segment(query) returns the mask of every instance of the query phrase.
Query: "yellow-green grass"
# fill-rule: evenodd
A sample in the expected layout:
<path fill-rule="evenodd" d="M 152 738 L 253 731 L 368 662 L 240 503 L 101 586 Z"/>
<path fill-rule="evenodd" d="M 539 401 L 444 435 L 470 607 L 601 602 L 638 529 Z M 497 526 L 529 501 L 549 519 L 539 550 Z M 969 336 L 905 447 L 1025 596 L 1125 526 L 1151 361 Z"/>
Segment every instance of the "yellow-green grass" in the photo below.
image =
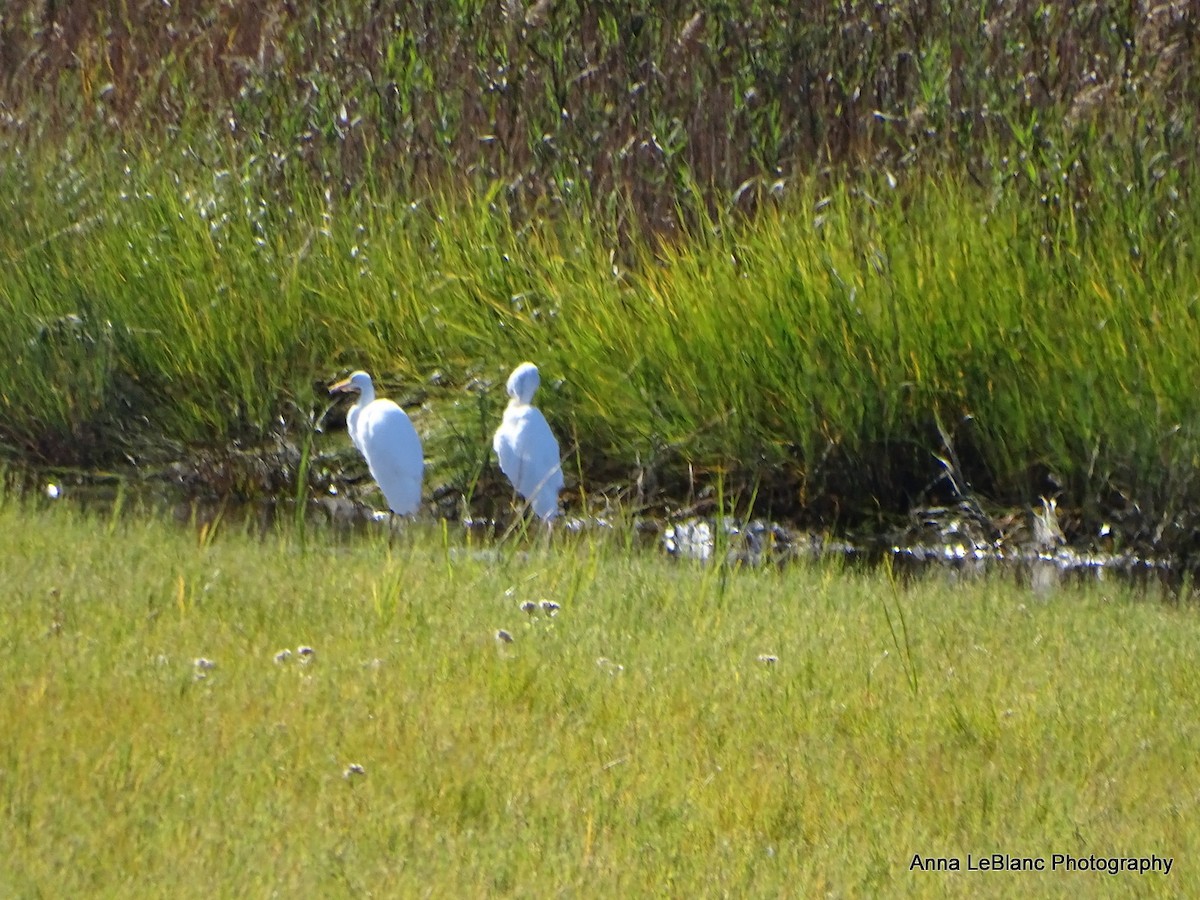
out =
<path fill-rule="evenodd" d="M 676 563 L 597 533 L 479 547 L 431 522 L 354 538 L 320 530 L 256 533 L 233 522 L 184 528 L 151 515 L 111 517 L 7 498 L 1 500 L 0 620 L 0 892 L 7 896 L 257 896 L 301 890 L 323 896 L 879 896 L 896 895 L 1189 896 L 1200 890 L 1197 835 L 1200 623 L 1195 608 L 1109 582 L 1035 596 L 1004 577 L 954 583 L 937 576 L 900 585 L 883 568 L 864 573 L 828 563 L 753 570 Z M 1173 857 L 1172 874 L 910 872 L 913 855 L 959 858 L 996 853 L 1051 859 L 1052 854 Z M 556 601 L 557 614 L 522 612 L 522 601 Z"/>

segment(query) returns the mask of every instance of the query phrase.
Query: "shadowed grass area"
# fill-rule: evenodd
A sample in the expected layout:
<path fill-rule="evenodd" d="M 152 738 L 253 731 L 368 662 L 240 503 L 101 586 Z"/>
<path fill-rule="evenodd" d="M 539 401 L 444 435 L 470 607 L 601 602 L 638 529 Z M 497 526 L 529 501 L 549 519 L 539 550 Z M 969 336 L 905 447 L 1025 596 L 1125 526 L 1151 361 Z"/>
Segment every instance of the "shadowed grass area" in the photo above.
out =
<path fill-rule="evenodd" d="M 884 894 L 1010 896 L 1016 892 L 1175 896 L 1196 893 L 1196 671 L 1200 632 L 1194 608 L 1114 584 L 1062 589 L 1040 600 L 1006 580 L 894 582 L 883 569 L 869 574 L 826 565 L 754 570 L 679 565 L 598 534 L 484 548 L 424 526 L 354 542 L 317 530 L 254 535 L 234 522 L 185 530 L 150 518 L 86 516 L 65 505 L 45 507 L 0 500 L 0 527 L 9 538 L 0 566 L 7 599 L 0 614 L 0 799 L 0 887 L 6 895 L 134 893 L 157 897 L 315 890 L 323 894 L 549 895 Z M 910 872 L 911 857 L 993 854 L 1047 857 L 1054 853 L 1173 856 L 1172 875 Z M 521 602 L 547 599 L 561 608 L 524 613 Z"/>

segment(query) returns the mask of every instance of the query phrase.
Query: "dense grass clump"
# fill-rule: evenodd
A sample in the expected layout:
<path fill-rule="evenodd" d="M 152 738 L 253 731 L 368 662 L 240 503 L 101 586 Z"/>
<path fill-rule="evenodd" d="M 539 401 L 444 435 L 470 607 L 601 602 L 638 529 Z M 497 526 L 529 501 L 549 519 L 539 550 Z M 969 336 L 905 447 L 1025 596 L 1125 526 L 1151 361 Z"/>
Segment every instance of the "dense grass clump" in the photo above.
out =
<path fill-rule="evenodd" d="M 531 546 L 478 547 L 424 526 L 352 541 L 322 531 L 253 533 L 230 520 L 184 529 L 149 516 L 87 516 L 64 504 L 45 509 L 0 500 L 0 528 L 8 537 L 0 568 L 7 599 L 0 611 L 0 843 L 3 894 L 183 896 L 275 893 L 637 896 L 650 894 L 1004 896 L 1029 892 L 1174 896 L 1197 893 L 1195 783 L 1200 632 L 1194 610 L 1108 583 L 1066 588 L 1038 599 L 1004 579 L 898 584 L 884 569 L 862 574 L 834 564 L 753 570 L 681 565 L 596 534 Z M 1048 859 L 1051 854 L 1173 857 L 1172 874 L 910 872 L 912 856 L 975 857 L 996 852 Z"/>
<path fill-rule="evenodd" d="M 104 462 L 117 449 L 138 460 L 161 459 L 174 446 L 212 445 L 284 432 L 307 434 L 324 406 L 322 380 L 341 370 L 366 365 L 400 382 L 399 397 L 432 397 L 428 409 L 414 412 L 434 460 L 458 460 L 444 480 L 463 491 L 477 473 L 503 397 L 458 395 L 454 388 L 479 375 L 495 386 L 515 360 L 536 358 L 548 379 L 542 402 L 570 449 L 571 472 L 596 485 L 640 479 L 673 496 L 720 478 L 743 499 L 757 490 L 763 511 L 857 516 L 953 496 L 941 474 L 1005 503 L 1059 492 L 1095 526 L 1127 516 L 1131 533 L 1187 541 L 1197 435 L 1195 335 L 1200 268 L 1188 235 L 1200 224 L 1190 207 L 1179 210 L 1166 241 L 1127 233 L 1128 198 L 1099 196 L 1048 231 L 1040 230 L 1042 211 L 1005 196 L 985 201 L 964 185 L 802 194 L 747 223 L 709 221 L 685 243 L 615 260 L 598 225 L 515 221 L 488 196 L 406 203 L 395 197 L 337 201 L 297 186 L 290 207 L 276 208 L 231 174 L 217 177 L 205 193 L 175 184 L 175 172 L 152 165 L 79 189 L 94 217 L 73 227 L 36 179 L 27 187 L 45 198 L 42 217 L 3 229 L 0 245 L 21 264 L 4 292 L 5 440 L 21 454 L 50 461 Z M 438 371 L 450 390 L 424 385 Z"/>
<path fill-rule="evenodd" d="M 180 10 L 147 0 L 104 11 L 89 3 L 11 3 L 1 26 L 0 189 L 0 317 L 0 440 L 11 457 L 56 464 L 150 463 L 217 446 L 310 445 L 324 409 L 323 382 L 346 368 L 371 367 L 420 419 L 441 488 L 470 496 L 501 401 L 494 384 L 519 359 L 535 358 L 547 379 L 542 401 L 568 448 L 573 479 L 584 487 L 677 501 L 716 486 L 745 510 L 839 522 L 977 494 L 1006 505 L 1054 495 L 1088 534 L 1109 525 L 1129 539 L 1185 550 L 1193 546 L 1197 439 L 1195 323 L 1199 284 L 1193 161 L 1200 87 L 1191 46 L 1195 12 L 1184 3 L 1125 10 L 1018 3 L 971 9 L 955 3 L 679 5 L 541 3 L 191 4 Z"/>

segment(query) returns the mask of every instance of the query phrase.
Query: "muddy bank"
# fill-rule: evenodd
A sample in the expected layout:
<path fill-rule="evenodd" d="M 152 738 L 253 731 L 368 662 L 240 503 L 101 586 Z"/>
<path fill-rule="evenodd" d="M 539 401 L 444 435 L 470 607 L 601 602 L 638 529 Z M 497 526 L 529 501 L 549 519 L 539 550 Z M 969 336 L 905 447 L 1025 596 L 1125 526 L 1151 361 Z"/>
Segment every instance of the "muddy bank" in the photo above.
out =
<path fill-rule="evenodd" d="M 1109 578 L 1176 589 L 1188 583 L 1196 568 L 1190 559 L 1125 540 L 1112 525 L 1093 535 L 1071 530 L 1079 520 L 1059 510 L 1054 500 L 1043 500 L 1038 507 L 987 515 L 977 501 L 912 510 L 908 515 L 846 529 L 816 528 L 795 522 L 737 519 L 696 512 L 713 505 L 703 497 L 686 507 L 666 500 L 637 509 L 610 499 L 630 496 L 633 486 L 613 484 L 605 491 L 588 493 L 588 509 L 581 509 L 578 496 L 566 497 L 566 514 L 555 527 L 570 532 L 628 530 L 633 543 L 673 558 L 711 563 L 717 560 L 748 566 L 783 565 L 802 560 L 839 559 L 851 565 L 888 566 L 902 578 L 935 571 L 958 578 L 1006 571 L 1036 591 L 1049 590 L 1066 581 Z M 470 495 L 446 483 L 427 483 L 425 509 L 417 519 L 400 521 L 378 508 L 381 499 L 352 449 L 341 446 L 307 455 L 295 446 L 281 445 L 271 451 L 230 448 L 218 454 L 209 451 L 162 467 L 99 471 L 39 469 L 11 466 L 5 471 L 5 489 L 32 502 L 73 504 L 92 511 L 130 515 L 165 512 L 182 524 L 205 527 L 221 521 L 264 533 L 284 522 L 310 527 L 342 540 L 379 529 L 403 530 L 446 520 L 483 552 L 521 530 L 541 527 L 522 520 L 510 504 L 511 494 L 499 479 L 477 480 Z"/>

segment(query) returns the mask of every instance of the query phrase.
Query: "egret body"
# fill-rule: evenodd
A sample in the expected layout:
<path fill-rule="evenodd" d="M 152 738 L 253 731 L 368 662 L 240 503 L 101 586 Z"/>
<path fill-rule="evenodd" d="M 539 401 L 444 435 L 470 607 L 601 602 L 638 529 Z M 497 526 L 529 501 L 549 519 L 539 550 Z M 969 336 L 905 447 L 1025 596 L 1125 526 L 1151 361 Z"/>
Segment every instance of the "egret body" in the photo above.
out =
<path fill-rule="evenodd" d="M 535 364 L 527 362 L 518 366 L 509 377 L 506 388 L 510 399 L 501 423 L 494 436 L 493 445 L 501 470 L 508 478 L 519 495 L 526 500 L 536 515 L 543 520 L 549 520 L 558 514 L 558 495 L 564 485 L 558 444 L 542 412 L 530 404 L 540 383 L 540 375 Z"/>
<path fill-rule="evenodd" d="M 407 414 L 393 401 L 376 397 L 373 383 L 366 371 L 356 371 L 349 378 L 332 386 L 331 393 L 358 392 L 358 398 L 346 416 L 347 428 L 354 445 L 365 458 L 372 476 L 382 491 L 391 510 L 400 515 L 416 514 L 420 505 L 424 465 L 422 443 Z"/>

